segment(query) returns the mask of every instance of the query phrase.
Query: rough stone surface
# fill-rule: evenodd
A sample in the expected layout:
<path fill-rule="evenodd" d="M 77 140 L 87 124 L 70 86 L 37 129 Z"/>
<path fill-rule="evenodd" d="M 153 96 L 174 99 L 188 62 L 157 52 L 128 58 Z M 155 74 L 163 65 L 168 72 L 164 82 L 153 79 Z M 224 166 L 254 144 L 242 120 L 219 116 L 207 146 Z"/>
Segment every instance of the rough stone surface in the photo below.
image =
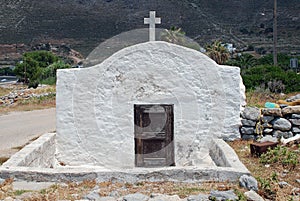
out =
<path fill-rule="evenodd" d="M 280 108 L 265 108 L 263 109 L 262 110 L 262 114 L 267 116 L 282 117 L 282 113 Z"/>
<path fill-rule="evenodd" d="M 138 193 L 134 194 L 127 195 L 123 197 L 123 201 L 148 201 L 149 199 L 149 197 L 145 195 Z"/>
<path fill-rule="evenodd" d="M 99 189 L 96 188 L 94 189 L 89 193 L 83 197 L 83 199 L 92 200 L 100 200 L 101 196 L 100 198 L 99 191 Z"/>
<path fill-rule="evenodd" d="M 126 48 L 116 53 L 99 65 L 89 68 L 58 70 L 57 75 L 57 94 L 56 98 L 57 104 L 57 159 L 68 165 L 96 165 L 111 168 L 119 167 L 126 168 L 131 168 L 135 166 L 134 143 L 134 117 L 133 112 L 134 104 L 174 104 L 174 129 L 175 161 L 176 165 L 181 166 L 188 163 L 195 165 L 190 157 L 191 150 L 195 151 L 199 150 L 205 155 L 203 151 L 207 150 L 206 143 L 202 140 L 214 137 L 220 137 L 228 139 L 234 139 L 239 137 L 240 115 L 241 105 L 244 100 L 241 90 L 243 88 L 240 75 L 240 69 L 235 67 L 220 66 L 203 54 L 196 51 L 169 43 L 156 41 L 141 44 Z"/>
<path fill-rule="evenodd" d="M 209 195 L 200 194 L 198 195 L 192 195 L 187 198 L 187 201 L 209 201 Z"/>
<path fill-rule="evenodd" d="M 294 114 L 300 114 L 300 106 L 290 106 L 282 109 L 282 113 L 283 115 Z"/>
<path fill-rule="evenodd" d="M 269 134 L 273 132 L 273 129 L 269 128 L 265 128 L 267 129 L 263 129 L 265 130 L 263 131 L 265 134 Z"/>
<path fill-rule="evenodd" d="M 210 192 L 210 194 L 209 198 L 214 198 L 219 201 L 228 200 L 234 200 L 232 201 L 238 200 L 238 198 L 235 194 L 233 190 L 225 191 L 214 191 L 214 190 Z"/>
<path fill-rule="evenodd" d="M 300 128 L 298 127 L 293 127 L 292 130 L 292 132 L 297 134 L 300 133 Z"/>
<path fill-rule="evenodd" d="M 257 180 L 253 177 L 248 175 L 244 175 L 240 177 L 239 182 L 240 186 L 249 190 L 259 191 L 258 190 L 258 184 Z"/>
<path fill-rule="evenodd" d="M 263 116 L 261 119 L 263 123 L 268 123 L 272 121 L 272 119 L 273 121 L 275 117 L 273 116 Z"/>
<path fill-rule="evenodd" d="M 166 195 L 158 194 L 152 194 L 150 197 L 149 201 L 181 201 L 180 197 L 177 195 L 170 196 Z"/>
<path fill-rule="evenodd" d="M 7 161 L 3 164 L 4 167 L 15 166 L 13 167 L 20 166 L 34 167 L 49 168 L 55 166 L 55 154 L 56 150 L 55 141 L 56 134 L 54 133 L 48 133 L 43 135 L 33 142 L 26 146 L 20 151 L 15 154 Z"/>
<path fill-rule="evenodd" d="M 278 142 L 278 139 L 277 138 L 270 135 L 267 135 L 265 136 L 258 141 L 262 143 L 263 142 Z"/>
<path fill-rule="evenodd" d="M 300 119 L 300 114 L 293 114 L 292 113 L 291 118 L 296 119 Z"/>
<path fill-rule="evenodd" d="M 243 126 L 253 126 L 253 128 L 256 124 L 256 121 L 246 119 L 242 119 L 241 121 Z"/>
<path fill-rule="evenodd" d="M 245 140 L 252 140 L 256 139 L 256 136 L 254 135 L 242 135 L 242 139 Z"/>
<path fill-rule="evenodd" d="M 255 130 L 253 127 L 242 127 L 241 130 L 241 134 L 246 135 L 253 135 Z"/>
<path fill-rule="evenodd" d="M 244 193 L 244 194 L 247 198 L 247 200 L 252 201 L 264 201 L 264 199 L 258 194 L 254 191 L 252 190 L 249 191 Z"/>
<path fill-rule="evenodd" d="M 273 130 L 273 136 L 277 138 L 285 137 L 284 138 L 286 139 L 292 137 L 293 137 L 293 133 L 291 132 L 283 132 L 279 130 L 275 130 L 274 132 Z"/>
<path fill-rule="evenodd" d="M 242 111 L 241 116 L 242 118 L 254 121 L 257 121 L 258 120 L 260 115 L 260 111 L 259 108 L 253 107 L 247 107 Z"/>
<path fill-rule="evenodd" d="M 300 119 L 289 119 L 289 120 L 293 125 L 300 126 Z"/>
<path fill-rule="evenodd" d="M 286 101 L 291 102 L 295 101 L 299 99 L 300 99 L 300 94 L 298 94 L 296 95 L 291 97 L 286 100 Z"/>
<path fill-rule="evenodd" d="M 283 131 L 289 131 L 292 127 L 292 126 L 291 122 L 286 119 L 282 118 L 277 118 L 279 119 L 276 119 L 272 122 L 274 130 L 275 129 L 277 129 Z"/>

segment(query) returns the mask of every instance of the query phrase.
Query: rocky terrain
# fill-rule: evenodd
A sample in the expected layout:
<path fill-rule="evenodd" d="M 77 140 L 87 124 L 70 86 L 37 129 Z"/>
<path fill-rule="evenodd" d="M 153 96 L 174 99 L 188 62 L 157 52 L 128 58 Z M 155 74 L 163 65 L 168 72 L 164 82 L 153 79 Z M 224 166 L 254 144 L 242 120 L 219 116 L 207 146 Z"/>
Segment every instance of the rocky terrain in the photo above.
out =
<path fill-rule="evenodd" d="M 174 0 L 97 0 L 54 0 L 50 1 L 42 0 L 8 0 L 0 5 L 0 44 L 34 44 L 43 43 L 60 44 L 65 43 L 86 56 L 102 41 L 125 31 L 146 27 L 143 23 L 143 18 L 148 16 L 150 10 L 157 10 L 157 16 L 162 17 L 162 24 L 158 28 L 169 28 L 173 26 L 182 27 L 188 36 L 196 40 L 203 46 L 216 39 L 234 43 L 236 47 L 242 48 L 252 44 L 255 48 L 270 51 L 272 46 L 273 0 L 264 1 L 256 0 L 230 0 L 226 1 L 210 0 L 184 0 L 180 1 Z M 298 0 L 278 0 L 278 41 L 279 51 L 288 52 L 299 51 L 300 47 L 300 5 Z"/>

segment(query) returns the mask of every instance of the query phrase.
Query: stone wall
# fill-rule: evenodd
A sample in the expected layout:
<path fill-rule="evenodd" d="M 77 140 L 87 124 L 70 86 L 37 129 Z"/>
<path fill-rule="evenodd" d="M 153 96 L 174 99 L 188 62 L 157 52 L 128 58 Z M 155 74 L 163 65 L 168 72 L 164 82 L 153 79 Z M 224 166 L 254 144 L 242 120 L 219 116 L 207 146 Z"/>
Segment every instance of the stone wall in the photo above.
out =
<path fill-rule="evenodd" d="M 252 107 L 246 107 L 241 114 L 241 121 L 242 125 L 240 129 L 241 137 L 244 139 L 256 139 L 260 134 L 267 135 L 271 135 L 274 137 L 279 138 L 283 137 L 288 138 L 292 137 L 300 133 L 300 106 L 289 106 L 291 107 L 286 107 L 282 109 L 278 108 L 271 108 L 273 109 L 265 108 L 260 109 Z"/>
<path fill-rule="evenodd" d="M 3 167 L 16 167 L 21 166 L 28 167 L 49 168 L 53 167 L 55 163 L 55 151 L 56 153 L 55 138 L 56 134 L 54 133 L 48 133 L 43 135 L 36 140 L 25 147 L 14 155 L 7 161 L 3 164 Z"/>

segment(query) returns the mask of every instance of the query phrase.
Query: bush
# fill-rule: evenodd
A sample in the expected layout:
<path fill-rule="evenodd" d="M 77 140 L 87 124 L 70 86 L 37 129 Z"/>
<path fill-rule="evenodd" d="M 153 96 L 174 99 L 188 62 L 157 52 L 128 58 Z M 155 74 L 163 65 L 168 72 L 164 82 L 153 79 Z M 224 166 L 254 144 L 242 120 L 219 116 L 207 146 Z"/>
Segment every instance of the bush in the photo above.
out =
<path fill-rule="evenodd" d="M 242 71 L 242 75 L 244 83 L 248 91 L 249 90 L 253 90 L 258 87 L 262 87 L 272 92 L 279 93 L 283 92 L 287 93 L 300 91 L 300 75 L 292 71 L 285 71 L 281 68 L 277 66 L 265 65 L 259 65 L 261 66 L 256 66 Z"/>

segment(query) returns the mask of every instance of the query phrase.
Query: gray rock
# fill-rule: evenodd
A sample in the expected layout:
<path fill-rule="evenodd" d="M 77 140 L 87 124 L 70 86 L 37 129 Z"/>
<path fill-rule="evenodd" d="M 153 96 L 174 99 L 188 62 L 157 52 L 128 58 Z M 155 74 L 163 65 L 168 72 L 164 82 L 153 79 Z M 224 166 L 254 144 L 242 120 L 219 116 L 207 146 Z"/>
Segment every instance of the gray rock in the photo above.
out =
<path fill-rule="evenodd" d="M 300 94 L 297 94 L 297 95 L 290 97 L 287 99 L 285 100 L 288 102 L 292 102 L 297 100 L 300 99 Z"/>
<path fill-rule="evenodd" d="M 256 125 L 256 121 L 244 119 L 242 119 L 241 122 L 243 126 L 250 126 L 254 127 Z"/>
<path fill-rule="evenodd" d="M 238 198 L 235 194 L 233 190 L 225 191 L 216 191 L 212 190 L 210 193 L 210 194 L 209 198 L 212 199 L 214 198 L 219 201 L 227 200 L 231 200 L 233 201 L 238 200 Z"/>
<path fill-rule="evenodd" d="M 275 129 L 283 131 L 287 131 L 291 130 L 292 125 L 290 121 L 286 119 L 282 118 L 279 118 L 275 119 L 273 122 L 272 120 L 273 128 Z"/>
<path fill-rule="evenodd" d="M 98 190 L 95 190 L 91 191 L 91 192 L 84 196 L 83 195 L 83 199 L 94 200 L 99 200 L 101 198 L 99 194 L 99 191 Z"/>
<path fill-rule="evenodd" d="M 273 130 L 273 136 L 277 138 L 285 137 L 283 138 L 287 139 L 291 137 L 293 137 L 293 133 L 291 132 L 283 132 L 279 130 L 275 130 L 274 132 Z"/>
<path fill-rule="evenodd" d="M 265 128 L 267 129 L 263 129 L 265 130 L 263 131 L 265 134 L 269 134 L 273 132 L 273 129 L 269 128 Z"/>
<path fill-rule="evenodd" d="M 181 200 L 178 195 L 168 196 L 169 195 L 156 194 L 152 194 L 150 199 L 147 201 L 181 201 Z"/>
<path fill-rule="evenodd" d="M 247 200 L 252 201 L 264 201 L 264 199 L 258 194 L 254 191 L 252 190 L 249 191 L 244 193 L 244 194 L 247 198 Z"/>
<path fill-rule="evenodd" d="M 293 127 L 292 130 L 293 133 L 298 134 L 300 133 L 300 128 L 296 127 Z"/>
<path fill-rule="evenodd" d="M 265 128 L 273 128 L 272 124 L 268 123 L 264 123 L 263 126 Z"/>
<path fill-rule="evenodd" d="M 5 179 L 0 178 L 0 185 L 4 183 L 5 181 Z"/>
<path fill-rule="evenodd" d="M 108 196 L 111 197 L 117 198 L 121 196 L 120 195 L 117 191 L 114 191 L 110 192 Z"/>
<path fill-rule="evenodd" d="M 239 184 L 240 186 L 249 190 L 259 191 L 258 190 L 258 184 L 257 180 L 253 177 L 248 175 L 242 175 L 239 180 Z"/>
<path fill-rule="evenodd" d="M 262 110 L 262 114 L 265 116 L 271 116 L 278 117 L 282 117 L 282 113 L 280 108 L 265 108 L 263 109 Z"/>
<path fill-rule="evenodd" d="M 289 120 L 293 125 L 300 126 L 300 119 L 289 119 Z"/>
<path fill-rule="evenodd" d="M 260 109 L 255 107 L 246 107 L 241 114 L 242 118 L 245 119 L 256 121 L 259 119 L 260 115 Z"/>
<path fill-rule="evenodd" d="M 255 135 L 242 135 L 242 139 L 245 140 L 252 140 L 256 138 Z"/>
<path fill-rule="evenodd" d="M 123 197 L 123 201 L 148 201 L 149 199 L 149 197 L 145 195 L 138 193 L 134 194 L 130 194 Z"/>
<path fill-rule="evenodd" d="M 277 138 L 270 135 L 267 135 L 265 136 L 258 141 L 260 142 L 278 142 L 278 139 Z"/>
<path fill-rule="evenodd" d="M 294 114 L 300 114 L 300 106 L 290 106 L 282 109 L 282 113 L 283 115 Z"/>
<path fill-rule="evenodd" d="M 283 181 L 281 182 L 279 182 L 278 185 L 282 188 L 286 186 L 290 186 L 289 185 L 287 182 Z"/>
<path fill-rule="evenodd" d="M 209 196 L 204 194 L 200 194 L 198 195 L 192 195 L 187 198 L 187 201 L 209 201 Z"/>
<path fill-rule="evenodd" d="M 273 116 L 263 116 L 261 119 L 263 123 L 268 123 L 272 121 L 272 119 L 273 121 L 275 117 Z"/>
<path fill-rule="evenodd" d="M 241 134 L 244 135 L 250 135 L 254 134 L 255 129 L 252 127 L 242 127 L 241 130 Z"/>
<path fill-rule="evenodd" d="M 94 201 L 116 201 L 116 199 L 112 197 L 102 197 L 99 199 Z"/>
<path fill-rule="evenodd" d="M 300 114 L 293 114 L 292 113 L 291 118 L 296 119 L 300 119 Z"/>

